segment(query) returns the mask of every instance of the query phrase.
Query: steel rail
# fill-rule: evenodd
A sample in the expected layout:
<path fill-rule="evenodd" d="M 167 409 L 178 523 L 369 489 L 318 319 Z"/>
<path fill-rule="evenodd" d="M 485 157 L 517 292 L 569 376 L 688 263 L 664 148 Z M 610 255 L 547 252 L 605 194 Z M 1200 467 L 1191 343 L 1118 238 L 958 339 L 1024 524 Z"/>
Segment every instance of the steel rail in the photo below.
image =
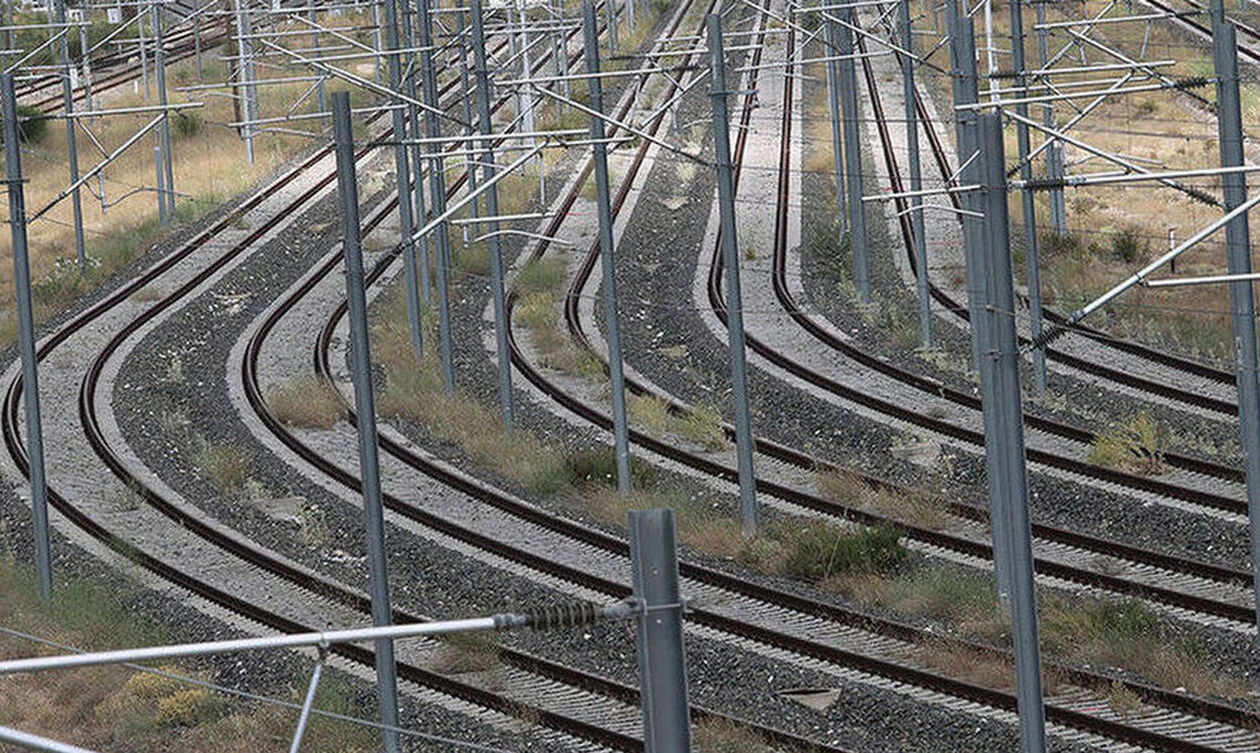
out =
<path fill-rule="evenodd" d="M 242 559 L 277 574 L 315 594 L 368 611 L 367 599 L 317 574 L 273 558 L 244 538 L 227 536 L 210 524 L 175 507 L 132 476 L 106 445 L 95 415 L 94 400 L 95 386 L 106 359 L 98 356 L 80 388 L 80 414 L 93 446 L 115 474 L 127 481 L 162 513 Z M 124 556 L 166 580 L 259 623 L 284 632 L 305 632 L 318 628 L 291 620 L 201 581 L 121 540 L 50 488 L 50 501 L 75 525 Z M 230 228 L 241 213 L 256 206 L 315 165 L 332 148 L 327 146 L 258 192 L 190 240 L 177 251 L 73 319 L 43 344 L 38 354 L 44 358 L 69 337 L 155 279 L 224 230 Z M 401 677 L 485 708 L 511 714 L 520 712 L 522 703 L 416 666 L 399 663 Z M 620 750 L 640 751 L 641 740 L 537 707 L 539 721 L 549 727 Z M 29 473 L 29 463 L 20 434 L 18 415 L 22 391 L 20 376 L 9 384 L 2 421 L 5 445 L 22 473 Z M 289 213 L 281 211 L 253 231 L 241 243 L 145 313 L 143 321 L 205 280 L 225 261 L 240 254 Z M 578 688 L 604 687 L 623 700 L 636 691 L 557 664 L 553 676 L 567 675 Z M 366 666 L 372 666 L 371 651 L 353 646 L 335 647 L 333 651 Z M 291 208 L 300 206 L 335 177 L 331 173 L 290 203 Z M 421 616 L 399 613 L 399 619 L 416 620 Z M 376 215 L 377 223 L 390 211 L 388 207 Z M 128 330 L 132 331 L 143 322 L 134 319 Z M 523 663 L 528 655 L 517 652 Z"/>

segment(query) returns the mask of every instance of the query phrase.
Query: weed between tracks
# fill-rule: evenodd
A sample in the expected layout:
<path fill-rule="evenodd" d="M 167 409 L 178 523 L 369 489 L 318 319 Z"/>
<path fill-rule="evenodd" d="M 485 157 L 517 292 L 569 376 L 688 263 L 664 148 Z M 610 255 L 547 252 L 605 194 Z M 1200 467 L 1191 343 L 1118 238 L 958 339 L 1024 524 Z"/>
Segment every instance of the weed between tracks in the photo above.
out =
<path fill-rule="evenodd" d="M 1166 469 L 1163 460 L 1165 440 L 1162 428 L 1147 412 L 1143 411 L 1129 420 L 1112 425 L 1105 431 L 1098 434 L 1091 445 L 1087 458 L 1088 463 L 1148 476 L 1162 474 Z"/>
<path fill-rule="evenodd" d="M 0 686 L 0 723 L 107 753 L 127 753 L 138 750 L 178 750 L 191 752 L 285 750 L 298 715 L 295 710 L 239 700 L 206 687 L 155 674 L 112 666 L 53 671 L 8 677 Z M 167 643 L 176 639 L 153 627 L 153 622 L 124 602 L 134 595 L 127 590 L 86 577 L 58 584 L 48 605 L 39 603 L 27 565 L 18 565 L 9 557 L 0 557 L 0 625 L 88 651 Z M 324 753 L 366 753 L 376 748 L 375 736 L 362 727 L 315 716 L 302 749 Z M 337 676 L 325 674 L 316 708 L 371 719 L 373 712 L 355 700 L 354 691 Z M 1 635 L 0 657 L 7 659 L 40 654 L 39 644 L 10 635 Z M 215 680 L 210 671 L 182 665 L 160 667 L 161 671 L 202 682 Z M 303 688 L 297 676 L 289 688 L 263 690 L 288 702 L 300 702 Z"/>
<path fill-rule="evenodd" d="M 345 417 L 347 412 L 344 404 L 335 388 L 324 380 L 314 376 L 293 377 L 267 390 L 266 400 L 277 417 L 286 424 L 299 427 L 329 429 L 339 420 Z"/>

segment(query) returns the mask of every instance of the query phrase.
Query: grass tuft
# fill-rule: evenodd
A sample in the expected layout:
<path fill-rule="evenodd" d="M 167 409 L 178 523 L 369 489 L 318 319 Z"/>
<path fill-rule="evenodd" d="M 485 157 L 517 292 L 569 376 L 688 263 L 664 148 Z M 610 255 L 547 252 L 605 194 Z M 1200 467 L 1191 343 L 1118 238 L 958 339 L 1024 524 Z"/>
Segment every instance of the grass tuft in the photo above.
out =
<path fill-rule="evenodd" d="M 266 399 L 272 410 L 280 420 L 291 426 L 306 428 L 330 429 L 341 419 L 347 415 L 347 409 L 335 387 L 317 376 L 311 375 L 291 378 L 282 384 L 273 386 L 268 390 Z"/>
<path fill-rule="evenodd" d="M 1143 475 L 1158 475 L 1166 470 L 1163 460 L 1166 441 L 1163 428 L 1144 410 L 1129 420 L 1115 424 L 1097 435 L 1089 450 L 1087 461 L 1093 464 Z"/>

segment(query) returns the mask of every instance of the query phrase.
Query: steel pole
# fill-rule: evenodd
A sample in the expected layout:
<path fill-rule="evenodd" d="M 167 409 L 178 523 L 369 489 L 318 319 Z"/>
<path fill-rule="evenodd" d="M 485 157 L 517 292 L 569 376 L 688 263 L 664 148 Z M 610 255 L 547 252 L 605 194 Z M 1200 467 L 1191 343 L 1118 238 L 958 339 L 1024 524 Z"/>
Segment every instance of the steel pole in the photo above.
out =
<path fill-rule="evenodd" d="M 506 431 L 513 432 L 514 420 L 507 311 L 504 288 L 503 262 L 499 236 L 497 185 L 491 183 L 485 194 L 488 221 L 487 226 L 493 307 L 496 327 L 496 351 L 499 373 L 499 388 L 502 418 Z M 492 133 L 492 125 L 485 39 L 481 0 L 471 0 L 470 8 L 474 62 L 474 75 L 480 133 L 486 137 Z M 487 181 L 495 175 L 493 142 L 488 138 L 481 142 L 484 150 L 480 157 Z"/>
<path fill-rule="evenodd" d="M 323 113 L 328 111 L 327 91 L 323 74 L 321 72 L 316 88 L 317 105 L 319 112 Z M 312 58 L 318 58 L 321 56 L 320 45 L 320 33 L 316 30 L 311 37 Z M 316 27 L 318 22 L 317 14 L 314 5 L 308 11 L 307 17 L 313 28 Z M 200 67 L 199 69 L 199 79 L 200 77 Z"/>
<path fill-rule="evenodd" d="M 1067 235 L 1066 210 L 1064 191 L 1060 186 L 1048 191 L 1050 221 L 1054 232 L 1059 235 Z M 1039 61 L 1042 68 L 1049 66 L 1050 56 L 1048 46 L 1048 29 L 1044 28 L 1046 21 L 1045 2 L 1035 2 L 1038 30 Z M 1064 177 L 1064 159 L 1062 142 L 1054 141 L 1047 150 L 1047 175 L 1052 180 Z M 1046 102 L 1043 107 L 1043 123 L 1048 127 L 1054 127 L 1053 106 L 1052 102 Z"/>
<path fill-rule="evenodd" d="M 971 19 L 957 11 L 957 0 L 949 0 L 947 4 L 947 22 L 951 31 L 950 53 L 953 71 L 953 94 L 956 105 L 974 104 L 978 97 L 974 42 L 974 29 Z M 974 369 L 979 371 L 984 322 L 980 308 L 983 292 L 972 289 L 982 277 L 975 251 L 981 242 L 976 234 L 982 232 L 982 223 L 973 215 L 964 214 L 962 220 L 964 261 L 968 283 L 968 308 Z M 975 129 L 976 111 L 964 109 L 955 112 L 957 155 L 960 167 L 959 183 L 966 185 L 976 185 L 981 177 L 976 170 L 977 139 Z M 975 212 L 974 197 L 965 192 L 960 198 L 963 209 Z"/>
<path fill-rule="evenodd" d="M 38 379 L 38 371 L 28 255 L 24 187 L 21 168 L 17 103 L 12 73 L 0 74 L 0 104 L 3 108 L 3 121 L 7 188 L 14 264 L 20 355 L 28 447 L 32 516 L 38 593 L 45 601 L 51 596 L 52 574 L 46 483 Z"/>
<path fill-rule="evenodd" d="M 422 149 L 418 142 L 411 145 L 411 166 L 413 173 L 411 180 L 411 197 L 414 207 L 413 216 L 418 224 L 424 224 L 427 217 L 426 202 L 424 192 L 424 162 Z M 418 240 L 419 248 L 418 256 L 421 299 L 425 306 L 431 305 L 434 297 L 431 280 L 431 268 L 428 236 L 423 236 Z M 419 135 L 421 126 L 417 78 L 412 64 L 404 81 L 409 100 L 407 104 L 408 132 Z M 414 50 L 418 24 L 416 14 L 410 1 L 403 4 L 402 24 L 407 47 Z"/>
<path fill-rule="evenodd" d="M 636 628 L 636 647 L 640 681 L 645 753 L 690 753 L 691 747 L 686 661 L 683 639 L 683 598 L 680 592 L 673 511 L 668 509 L 632 510 L 627 514 L 634 597 L 643 611 Z"/>
<path fill-rule="evenodd" d="M 306 730 L 312 708 L 315 701 L 324 666 L 322 652 L 320 661 L 315 664 L 312 674 L 291 742 L 288 753 L 299 753 L 302 740 Z"/>
<path fill-rule="evenodd" d="M 913 234 L 913 248 L 916 270 L 922 347 L 932 348 L 932 320 L 929 276 L 922 199 L 916 196 L 911 198 L 911 214 Z M 916 101 L 917 93 L 914 76 L 915 59 L 908 54 L 901 55 L 906 126 L 908 162 L 911 192 L 922 191 L 922 183 Z M 910 0 L 900 0 L 899 17 L 901 45 L 907 52 L 912 53 L 914 47 L 910 15 Z"/>
<path fill-rule="evenodd" d="M 423 347 L 419 285 L 413 236 L 415 228 L 412 213 L 412 204 L 409 198 L 409 182 L 411 173 L 406 142 L 408 133 L 406 111 L 400 107 L 392 107 L 391 112 L 394 143 L 393 147 L 398 198 L 397 202 L 400 234 L 404 264 L 404 283 L 405 305 L 413 353 L 416 358 L 422 357 Z M 398 0 L 384 0 L 388 79 L 390 90 L 396 92 L 401 91 L 402 80 L 399 37 Z"/>
<path fill-rule="evenodd" d="M 732 397 L 734 402 L 741 519 L 745 535 L 750 536 L 756 532 L 759 520 L 753 454 L 753 439 L 750 414 L 736 223 L 734 203 L 734 185 L 731 152 L 729 140 L 730 124 L 727 102 L 727 90 L 720 14 L 709 14 L 706 19 L 707 42 L 712 88 L 711 94 L 715 140 L 715 165 L 717 177 L 720 225 L 719 234 L 726 279 L 726 304 L 729 348 L 731 357 Z"/>
<path fill-rule="evenodd" d="M 175 192 L 173 176 L 173 160 L 169 120 L 169 112 L 164 111 L 157 131 L 162 155 L 162 168 L 163 174 L 162 191 L 159 195 L 159 203 L 165 202 L 166 214 L 169 221 L 175 221 Z M 164 27 L 160 3 L 154 2 L 151 6 L 151 22 L 154 28 L 154 60 L 155 82 L 157 87 L 160 105 L 164 108 L 168 105 L 166 81 L 164 39 Z"/>
<path fill-rule="evenodd" d="M 442 221 L 434 230 L 437 278 L 440 359 L 444 385 L 447 392 L 453 394 L 455 389 L 453 357 L 452 328 L 449 305 L 449 275 L 451 264 L 448 224 Z M 432 22 L 429 4 L 432 0 L 417 0 L 417 28 L 425 102 L 429 105 L 424 114 L 427 138 L 436 142 L 441 136 L 441 128 L 436 111 L 441 107 L 433 61 Z M 444 215 L 446 206 L 446 190 L 441 149 L 436 147 L 437 154 L 431 157 L 429 166 L 430 202 L 434 216 Z"/>
<path fill-rule="evenodd" d="M 249 39 L 250 27 L 247 11 L 244 7 L 246 0 L 233 0 L 234 13 L 237 32 L 238 59 L 236 63 L 236 70 L 239 81 L 237 88 L 242 122 L 241 134 L 245 143 L 247 159 L 250 165 L 254 164 L 253 129 L 251 122 L 254 118 L 253 113 L 251 92 L 252 80 L 252 46 Z"/>
<path fill-rule="evenodd" d="M 603 117 L 593 114 L 590 120 L 597 208 L 599 221 L 599 240 L 602 274 L 602 284 L 612 403 L 618 492 L 624 495 L 632 491 L 632 483 L 626 400 L 618 316 L 617 292 L 615 272 L 615 247 L 613 235 L 605 127 Z M 583 0 L 585 60 L 588 74 L 600 73 L 597 24 L 594 4 L 589 0 Z M 597 113 L 603 114 L 602 84 L 599 75 L 594 75 L 589 80 L 590 108 Z"/>
<path fill-rule="evenodd" d="M 826 65 L 833 157 L 833 170 L 835 178 L 837 210 L 840 232 L 843 234 L 848 226 L 846 208 L 843 151 L 843 132 L 840 111 L 840 75 L 834 36 L 829 23 L 825 47 L 829 59 Z"/>
<path fill-rule="evenodd" d="M 164 198 L 165 188 L 165 183 L 164 164 L 160 142 L 153 147 L 156 192 L 158 199 L 158 214 L 160 224 L 164 225 L 168 224 L 169 220 L 166 205 Z"/>
<path fill-rule="evenodd" d="M 332 97 L 338 185 L 342 212 L 343 242 L 355 406 L 359 443 L 360 464 L 370 579 L 372 621 L 374 626 L 390 626 L 392 619 L 388 582 L 382 500 L 365 294 L 354 149 L 348 92 L 335 92 Z M 388 727 L 398 728 L 399 722 L 396 673 L 393 640 L 386 638 L 375 641 L 375 653 L 380 721 Z M 382 749 L 387 753 L 400 751 L 398 733 L 385 728 L 382 732 Z"/>
<path fill-rule="evenodd" d="M 1029 300 L 1030 336 L 1035 341 L 1041 337 L 1043 318 L 1039 264 L 1039 240 L 1037 234 L 1036 210 L 1033 192 L 1026 187 L 1021 192 L 1024 231 L 1026 280 Z M 1010 5 L 1012 64 L 1015 74 L 1015 86 L 1023 88 L 1026 84 L 1025 35 L 1022 18 L 1022 2 L 1013 0 Z M 1017 145 L 1021 178 L 1026 181 L 1033 178 L 1031 163 L 1026 159 L 1030 149 L 1030 139 L 1029 128 L 1026 122 L 1016 121 Z M 1044 348 L 1032 349 L 1033 380 L 1034 388 L 1038 393 L 1046 391 L 1047 378 Z M 1016 105 L 1017 114 L 1028 118 L 1028 104 L 1021 103 Z"/>
<path fill-rule="evenodd" d="M 1260 380 L 1258 376 L 1254 292 L 1251 281 L 1229 283 L 1230 303 L 1237 364 L 1237 388 L 1250 528 L 1253 581 L 1260 588 Z M 1218 123 L 1221 167 L 1241 166 L 1245 161 L 1235 26 L 1224 17 L 1222 0 L 1214 0 L 1212 7 L 1215 74 L 1217 78 Z M 1248 216 L 1244 212 L 1226 225 L 1227 260 L 1229 274 L 1248 274 L 1252 271 Z M 1247 201 L 1246 174 L 1238 172 L 1221 175 L 1226 212 Z M 1257 624 L 1260 624 L 1260 603 L 1257 607 Z"/>
<path fill-rule="evenodd" d="M 470 137 L 464 146 L 466 150 L 465 165 L 469 193 L 476 193 L 478 185 L 475 154 L 475 142 L 471 137 L 478 129 L 474 122 L 474 84 L 470 82 L 469 69 L 467 64 L 468 48 L 466 35 L 467 23 L 463 12 L 456 12 L 457 21 L 456 32 L 458 43 L 455 47 L 457 53 L 463 118 L 466 124 L 464 133 Z M 470 205 L 470 217 L 476 220 L 479 216 L 479 202 L 475 200 Z M 467 246 L 469 226 L 462 227 L 464 245 Z M 471 226 L 474 237 L 478 236 L 478 224 L 474 222 Z"/>
<path fill-rule="evenodd" d="M 993 321 L 981 379 L 993 385 L 982 408 L 985 414 L 994 414 L 999 441 L 991 447 L 985 444 L 988 468 L 1003 467 L 997 493 L 1004 497 L 1003 506 L 1009 515 L 1005 533 L 1011 564 L 1010 608 L 1012 617 L 1018 708 L 1022 753 L 1042 753 L 1046 750 L 1044 702 L 1041 675 L 1033 560 L 1032 555 L 1019 368 L 1020 354 L 1015 323 L 1015 303 L 1011 265 L 1002 119 L 1000 113 L 989 113 L 980 117 L 986 177 L 988 241 L 985 259 L 990 285 L 985 314 Z M 990 422 L 985 420 L 987 436 Z"/>
<path fill-rule="evenodd" d="M 5 726 L 0 726 L 0 742 L 14 744 L 31 750 L 42 751 L 49 753 L 94 753 L 93 751 L 40 736 L 27 733 Z"/>
<path fill-rule="evenodd" d="M 839 77 L 842 113 L 844 124 L 844 158 L 848 196 L 850 249 L 852 256 L 855 285 L 861 302 L 871 302 L 871 290 L 863 193 L 861 140 L 857 93 L 857 80 L 853 56 L 852 9 L 845 6 L 838 14 L 843 24 L 828 21 L 828 32 L 834 49 L 842 58 L 839 68 Z"/>
<path fill-rule="evenodd" d="M 63 109 L 67 116 L 74 114 L 74 98 L 67 36 L 63 35 L 57 43 L 62 81 Z M 81 196 L 79 188 L 75 186 L 71 195 L 75 241 L 75 253 L 80 272 L 86 271 L 87 265 L 85 246 Z M 76 127 L 74 118 L 66 117 L 66 132 L 67 160 L 70 180 L 73 186 L 79 179 L 79 169 L 77 155 Z M 65 0 L 54 0 L 56 24 L 64 27 L 67 22 L 67 14 Z"/>
<path fill-rule="evenodd" d="M 983 203 L 973 192 L 964 192 L 960 198 L 964 209 L 972 213 L 963 216 L 964 256 L 966 271 L 968 306 L 975 369 L 982 374 L 986 363 L 985 353 L 992 350 L 990 319 L 984 308 L 994 282 L 985 261 L 985 249 L 990 242 L 986 233 L 987 220 L 975 216 L 985 210 Z M 1006 466 L 990 464 L 987 469 L 990 494 L 990 522 L 992 530 L 996 589 L 999 598 L 1005 600 L 1011 592 L 1011 574 L 1007 530 L 1008 513 L 1004 504 L 1006 497 L 995 491 L 1005 486 Z M 958 104 L 973 103 L 978 99 L 973 20 L 957 11 L 951 2 L 949 14 L 954 43 L 951 47 L 956 72 L 955 99 Z M 979 185 L 985 178 L 977 116 L 974 110 L 958 110 L 955 115 L 958 143 L 958 158 L 965 166 L 959 178 L 962 185 Z M 983 414 L 986 453 L 998 453 L 1002 426 L 998 424 L 996 414 L 990 411 Z M 991 403 L 996 399 L 993 380 L 980 378 L 981 401 Z"/>

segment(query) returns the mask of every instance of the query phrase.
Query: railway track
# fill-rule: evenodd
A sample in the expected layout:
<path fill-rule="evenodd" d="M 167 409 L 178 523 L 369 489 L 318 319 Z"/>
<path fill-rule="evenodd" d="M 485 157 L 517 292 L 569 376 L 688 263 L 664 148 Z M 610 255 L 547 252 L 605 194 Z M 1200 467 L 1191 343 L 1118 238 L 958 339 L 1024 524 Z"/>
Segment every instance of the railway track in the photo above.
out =
<path fill-rule="evenodd" d="M 1179 387 L 1186 374 L 1218 386 L 1233 387 L 1234 374 L 1139 343 L 1118 338 L 1084 324 L 1073 325 L 1069 335 L 1085 338 L 1101 352 L 1113 352 L 1122 357 L 1134 357 L 1155 367 L 1155 373 L 1168 376 L 1157 377 L 1110 366 L 1101 358 L 1086 358 L 1055 347 L 1046 347 L 1047 358 L 1062 365 L 1141 392 L 1174 401 L 1188 407 L 1235 419 L 1238 411 L 1237 401 Z M 1196 458 L 1177 457 L 1172 460 L 1179 466 L 1231 481 L 1241 481 L 1241 472 L 1229 467 L 1206 467 Z M 933 157 L 943 175 L 953 175 L 949 158 L 934 127 L 925 127 Z M 933 283 L 931 292 L 933 299 L 952 314 L 965 322 L 969 317 L 966 306 Z M 1181 13 L 1173 20 L 1196 34 L 1210 38 L 1210 27 Z M 1260 51 L 1240 43 L 1239 55 L 1253 62 L 1260 62 Z M 1177 9 L 1162 0 L 1142 0 L 1147 5 L 1162 12 L 1179 13 Z M 922 123 L 931 125 L 932 121 L 920 95 L 915 105 Z M 1045 314 L 1050 324 L 1061 325 L 1065 320 L 1064 315 L 1047 308 Z M 1260 32 L 1245 24 L 1239 24 L 1240 34 L 1260 41 Z M 1192 0 L 1184 0 L 1194 9 L 1205 12 L 1204 6 Z M 1021 338 L 1021 344 L 1028 344 L 1027 338 Z M 951 194 L 951 199 L 956 206 L 957 198 Z"/>
<path fill-rule="evenodd" d="M 140 75 L 139 60 L 133 61 L 130 55 L 110 53 L 93 62 L 93 69 L 122 65 L 98 78 L 95 73 L 92 82 L 93 95 L 112 89 L 134 80 Z M 60 111 L 63 103 L 59 75 L 49 75 L 28 83 L 18 94 L 20 102 L 39 109 L 50 115 Z M 195 55 L 196 45 L 191 28 L 179 32 L 166 41 L 166 51 L 168 66 Z M 212 24 L 202 32 L 210 35 L 202 37 L 201 44 L 203 51 L 210 50 L 231 38 L 227 19 Z M 75 103 L 82 102 L 87 94 L 87 86 L 80 85 L 72 91 Z M 40 93 L 47 90 L 56 90 L 44 96 Z"/>
<path fill-rule="evenodd" d="M 549 705 L 533 704 L 488 691 L 460 678 L 445 677 L 412 662 L 400 664 L 401 677 L 483 708 L 508 713 L 535 713 L 541 726 L 616 750 L 637 750 L 641 745 L 637 738 L 638 717 L 626 704 L 634 701 L 633 690 L 516 651 L 510 658 L 518 665 L 532 665 L 534 693 L 546 699 Z M 354 610 L 360 622 L 368 610 L 365 596 L 308 570 L 290 563 L 209 520 L 191 506 L 164 498 L 129 471 L 109 446 L 97 418 L 97 386 L 107 355 L 97 357 L 83 380 L 79 397 L 79 413 L 91 444 L 109 468 L 141 494 L 153 509 L 222 551 L 287 582 L 314 603 L 331 602 Z M 304 631 L 325 627 L 322 622 L 303 622 L 224 589 L 131 543 L 53 490 L 49 500 L 80 529 L 164 579 L 265 626 L 282 631 Z M 326 148 L 259 192 L 154 267 L 71 321 L 40 346 L 40 357 L 45 360 L 58 347 L 129 298 L 137 290 L 157 280 L 200 249 L 211 244 L 245 212 L 256 209 L 331 153 Z M 328 170 L 282 211 L 271 211 L 263 224 L 147 311 L 145 316 L 131 320 L 125 328 L 131 330 L 198 287 L 224 265 L 245 252 L 288 215 L 298 210 L 331 182 L 333 173 Z M 14 462 L 25 474 L 29 469 L 20 430 L 21 381 L 15 378 L 8 387 L 4 417 L 5 443 Z M 371 653 L 354 647 L 344 650 L 347 658 L 371 666 Z M 422 615 L 399 613 L 397 619 L 418 620 Z M 605 717 L 598 723 L 591 722 L 589 714 Z M 605 693 L 602 703 L 591 694 Z"/>
<path fill-rule="evenodd" d="M 429 475 L 442 474 L 446 481 L 470 493 L 475 493 L 481 499 L 522 516 L 528 516 L 532 519 L 549 526 L 554 530 L 564 524 L 552 516 L 540 517 L 539 512 L 520 507 L 501 495 L 496 498 L 488 491 L 471 483 L 466 479 L 452 475 L 431 463 L 409 452 L 395 444 L 382 443 L 387 452 Z M 514 361 L 517 367 L 538 387 L 567 408 L 591 420 L 598 425 L 607 425 L 607 417 L 600 416 L 596 410 L 583 405 L 578 401 L 569 398 L 543 377 L 528 363 L 514 343 Z M 327 343 L 332 339 L 331 332 L 339 313 L 325 329 L 324 344 L 317 352 L 317 360 L 321 365 L 321 370 L 328 378 L 332 376 L 328 368 Z M 635 433 L 635 441 L 656 450 L 660 449 L 669 457 L 668 448 L 653 446 L 651 439 Z M 1185 741 L 1178 741 L 1173 749 L 1187 750 Z M 589 533 L 578 534 L 575 529 L 569 528 L 569 535 L 591 537 Z M 628 180 L 619 193 L 620 198 L 624 198 Z M 729 477 L 732 473 L 726 468 L 725 476 Z M 704 620 L 708 615 L 701 615 L 699 619 Z M 818 604 L 811 609 L 819 609 Z M 585 266 L 592 266 L 589 261 Z M 854 619 L 851 614 L 848 619 Z M 781 636 L 778 640 L 784 640 Z"/>

